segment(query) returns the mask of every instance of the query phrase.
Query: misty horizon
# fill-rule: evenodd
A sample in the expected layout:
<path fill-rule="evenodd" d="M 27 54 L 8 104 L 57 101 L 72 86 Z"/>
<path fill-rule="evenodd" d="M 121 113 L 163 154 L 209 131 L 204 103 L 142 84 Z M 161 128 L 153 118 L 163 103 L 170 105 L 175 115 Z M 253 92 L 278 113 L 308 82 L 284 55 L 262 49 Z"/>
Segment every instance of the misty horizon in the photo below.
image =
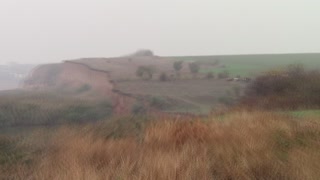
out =
<path fill-rule="evenodd" d="M 41 64 L 49 62 L 60 62 L 64 60 L 91 57 L 114 57 L 126 55 L 140 49 L 149 49 L 161 56 L 181 56 L 255 54 L 320 53 L 319 42 L 316 38 L 320 29 L 320 23 L 317 23 L 319 2 L 311 1 L 285 1 L 279 2 L 274 0 L 261 2 L 249 0 L 238 1 L 232 0 L 221 2 L 204 0 L 200 2 L 194 0 L 186 1 L 152 0 L 154 1 L 141 0 L 132 2 L 127 0 L 117 1 L 82 0 L 78 1 L 72 0 L 64 1 L 60 0 L 54 1 L 32 0 L 27 1 L 17 0 L 6 0 L 0 2 L 0 22 L 2 26 L 0 32 L 0 64 L 11 62 L 24 63 L 34 63 Z"/>

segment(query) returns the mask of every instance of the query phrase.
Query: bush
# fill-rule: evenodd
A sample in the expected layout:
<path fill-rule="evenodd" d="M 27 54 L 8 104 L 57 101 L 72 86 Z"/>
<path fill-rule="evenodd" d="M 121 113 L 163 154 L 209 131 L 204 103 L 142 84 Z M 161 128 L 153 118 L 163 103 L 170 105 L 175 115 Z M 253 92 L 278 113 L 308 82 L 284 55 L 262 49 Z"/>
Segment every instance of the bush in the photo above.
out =
<path fill-rule="evenodd" d="M 137 103 L 133 105 L 131 111 L 133 114 L 138 115 L 138 114 L 142 114 L 146 113 L 146 109 L 144 105 L 141 103 Z"/>
<path fill-rule="evenodd" d="M 130 56 L 136 57 L 147 56 L 154 56 L 154 55 L 153 51 L 146 49 L 141 49 L 143 50 L 139 50 Z"/>
<path fill-rule="evenodd" d="M 193 62 L 189 64 L 189 68 L 191 73 L 195 75 L 199 72 L 200 68 L 200 65 L 198 63 L 194 62 Z"/>
<path fill-rule="evenodd" d="M 169 78 L 166 73 L 164 73 L 164 72 L 160 74 L 159 80 L 162 81 L 168 81 L 169 79 Z"/>
<path fill-rule="evenodd" d="M 140 77 L 141 78 L 148 79 L 152 79 L 154 72 L 155 74 L 156 69 L 152 66 L 139 66 L 137 70 L 136 71 L 136 76 Z"/>
<path fill-rule="evenodd" d="M 300 65 L 290 65 L 288 68 L 282 71 L 271 71 L 267 73 L 256 78 L 247 88 L 246 93 L 245 102 L 249 104 L 259 104 L 263 107 L 272 108 L 288 108 L 311 107 L 320 107 L 320 71 L 307 71 Z"/>
<path fill-rule="evenodd" d="M 169 107 L 169 104 L 165 98 L 159 97 L 155 96 L 157 97 L 151 97 L 149 100 L 150 106 L 158 109 L 165 109 L 168 105 Z"/>
<path fill-rule="evenodd" d="M 219 80 L 220 79 L 224 79 L 229 77 L 229 72 L 227 71 L 222 71 L 224 72 L 220 72 L 218 75 Z"/>
<path fill-rule="evenodd" d="M 76 93 L 81 93 L 89 91 L 91 88 L 91 86 L 87 84 L 82 85 L 78 90 L 77 88 Z"/>
<path fill-rule="evenodd" d="M 182 69 L 183 65 L 183 61 L 175 61 L 173 64 L 173 66 L 176 72 L 177 72 L 177 75 L 179 78 L 180 74 L 180 70 Z"/>
<path fill-rule="evenodd" d="M 223 96 L 218 98 L 218 102 L 222 104 L 227 105 L 229 106 L 234 104 L 234 101 L 232 97 L 227 95 L 228 96 Z"/>
<path fill-rule="evenodd" d="M 214 74 L 212 72 L 208 72 L 210 73 L 207 73 L 206 78 L 209 79 L 213 79 L 214 78 Z"/>

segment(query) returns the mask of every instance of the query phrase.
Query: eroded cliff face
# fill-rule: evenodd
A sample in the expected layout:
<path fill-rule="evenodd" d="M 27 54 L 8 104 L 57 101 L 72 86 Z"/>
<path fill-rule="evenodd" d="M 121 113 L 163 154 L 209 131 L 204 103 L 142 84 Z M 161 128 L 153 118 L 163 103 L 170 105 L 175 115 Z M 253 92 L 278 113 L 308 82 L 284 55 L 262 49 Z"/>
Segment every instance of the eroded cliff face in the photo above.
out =
<path fill-rule="evenodd" d="M 25 81 L 22 88 L 42 91 L 51 90 L 49 91 L 68 92 L 73 92 L 73 95 L 80 96 L 88 96 L 96 98 L 110 98 L 114 106 L 114 113 L 118 114 L 122 114 L 129 113 L 132 105 L 135 100 L 134 98 L 115 91 L 114 90 L 114 85 L 108 73 L 108 72 L 93 69 L 83 64 L 71 62 L 63 62 L 65 63 L 42 65 L 34 69 L 34 70 Z"/>

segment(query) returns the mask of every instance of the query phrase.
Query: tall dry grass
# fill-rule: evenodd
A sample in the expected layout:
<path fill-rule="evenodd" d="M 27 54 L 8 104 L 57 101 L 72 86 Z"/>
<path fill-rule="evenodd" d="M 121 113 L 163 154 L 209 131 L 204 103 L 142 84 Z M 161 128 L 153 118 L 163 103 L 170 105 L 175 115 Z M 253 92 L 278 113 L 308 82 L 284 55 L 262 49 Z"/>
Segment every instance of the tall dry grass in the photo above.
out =
<path fill-rule="evenodd" d="M 46 151 L 39 156 L 32 165 L 17 165 L 10 175 L 12 179 L 114 179 L 128 179 L 133 180 L 152 179 L 156 180 L 171 179 L 270 179 L 320 179 L 320 123 L 318 118 L 295 119 L 291 117 L 264 112 L 237 112 L 218 120 L 214 117 L 206 119 L 196 119 L 192 121 L 175 120 L 162 120 L 152 124 L 144 131 L 142 136 L 132 137 L 123 137 L 118 139 L 97 137 L 95 133 L 86 129 L 73 129 L 65 128 L 57 132 Z"/>

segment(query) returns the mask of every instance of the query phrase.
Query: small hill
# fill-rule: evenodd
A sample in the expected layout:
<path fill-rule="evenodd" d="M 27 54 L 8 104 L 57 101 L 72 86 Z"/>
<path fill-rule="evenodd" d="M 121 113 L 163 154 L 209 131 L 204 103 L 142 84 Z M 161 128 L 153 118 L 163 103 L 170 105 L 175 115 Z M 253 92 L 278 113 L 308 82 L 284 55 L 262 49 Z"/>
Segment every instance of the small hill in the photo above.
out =
<path fill-rule="evenodd" d="M 176 112 L 207 113 L 212 109 L 231 104 L 239 99 L 247 83 L 239 81 L 228 81 L 220 77 L 219 73 L 225 73 L 224 77 L 238 77 L 243 78 L 248 77 L 253 78 L 257 75 L 272 68 L 283 68 L 290 64 L 300 63 L 305 64 L 308 69 L 320 68 L 320 54 L 289 54 L 267 55 L 244 55 L 222 56 L 201 56 L 167 57 L 155 56 L 151 50 L 143 50 L 135 53 L 131 56 L 108 58 L 85 58 L 73 60 L 67 60 L 60 64 L 44 65 L 37 68 L 34 71 L 25 82 L 25 88 L 42 89 L 49 89 L 64 90 L 73 93 L 78 96 L 103 96 L 116 97 L 114 103 L 119 104 L 119 99 L 125 99 L 129 98 L 131 102 L 138 100 L 144 102 L 145 105 L 158 109 L 160 107 L 161 111 Z M 141 67 L 145 67 L 152 68 L 152 76 L 147 79 L 137 76 L 137 71 Z M 193 75 L 188 68 L 190 63 L 197 63 L 199 66 L 199 72 Z M 173 64 L 177 61 L 183 61 L 182 68 L 179 72 L 175 71 Z M 154 99 L 160 100 L 166 105 L 157 105 L 160 103 L 153 103 Z M 160 80 L 160 76 L 165 74 L 167 78 L 165 81 Z M 128 104 L 133 105 L 125 100 L 120 104 Z M 127 111 L 131 107 L 126 107 Z M 210 78 L 207 77 L 210 72 Z"/>

